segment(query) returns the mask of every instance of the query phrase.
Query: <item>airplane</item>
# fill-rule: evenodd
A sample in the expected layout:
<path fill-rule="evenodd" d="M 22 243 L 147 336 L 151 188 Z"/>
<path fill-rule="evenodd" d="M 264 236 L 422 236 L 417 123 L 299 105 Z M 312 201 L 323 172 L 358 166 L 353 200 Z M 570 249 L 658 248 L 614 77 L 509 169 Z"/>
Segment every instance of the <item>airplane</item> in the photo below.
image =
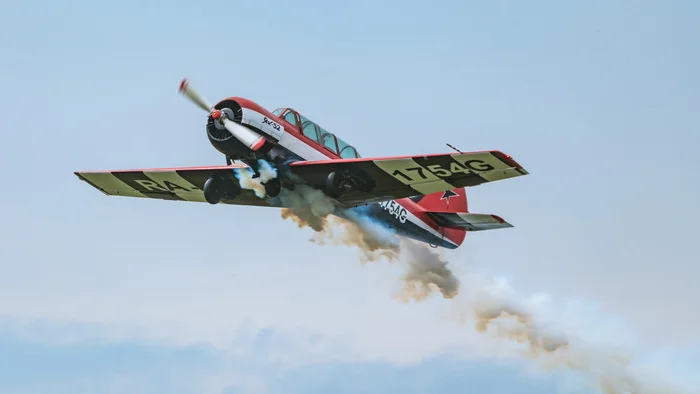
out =
<path fill-rule="evenodd" d="M 207 113 L 206 132 L 210 144 L 226 157 L 226 165 L 210 166 L 119 170 L 75 171 L 77 177 L 107 195 L 205 203 L 285 208 L 284 195 L 304 187 L 321 192 L 336 207 L 332 214 L 350 220 L 356 220 L 352 212 L 360 212 L 392 230 L 395 234 L 437 247 L 456 249 L 463 243 L 467 232 L 514 227 L 498 215 L 469 213 L 465 188 L 529 174 L 511 156 L 496 150 L 469 152 L 462 152 L 448 144 L 456 153 L 363 158 L 354 147 L 292 108 L 280 108 L 270 111 L 244 97 L 225 98 L 212 106 L 184 78 L 179 87 L 179 92 Z M 241 186 L 241 170 L 264 187 L 264 196 Z M 277 171 L 277 176 L 265 176 L 270 167 Z"/>

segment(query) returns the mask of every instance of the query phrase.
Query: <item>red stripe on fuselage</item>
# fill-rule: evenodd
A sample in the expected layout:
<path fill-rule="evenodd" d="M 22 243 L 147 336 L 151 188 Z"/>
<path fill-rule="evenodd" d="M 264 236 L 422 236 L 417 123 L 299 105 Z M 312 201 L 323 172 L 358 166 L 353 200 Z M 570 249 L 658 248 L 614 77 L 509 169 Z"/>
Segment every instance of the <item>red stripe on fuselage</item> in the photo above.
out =
<path fill-rule="evenodd" d="M 236 101 L 241 107 L 252 110 L 274 119 L 283 126 L 286 133 L 290 134 L 302 142 L 330 159 L 336 160 L 341 158 L 339 155 L 322 146 L 302 133 L 298 128 L 282 117 L 273 114 L 269 111 L 258 104 L 248 99 L 241 97 L 230 97 L 220 101 L 232 100 Z M 315 162 L 322 162 L 323 160 L 317 161 Z M 299 155 L 299 153 L 295 152 L 294 153 Z"/>
<path fill-rule="evenodd" d="M 447 239 L 457 245 L 461 245 L 466 236 L 466 230 L 457 229 L 443 228 L 428 216 L 426 210 L 418 204 L 417 204 L 409 198 L 401 198 L 403 199 L 394 200 L 401 205 L 429 227 L 440 233 Z"/>

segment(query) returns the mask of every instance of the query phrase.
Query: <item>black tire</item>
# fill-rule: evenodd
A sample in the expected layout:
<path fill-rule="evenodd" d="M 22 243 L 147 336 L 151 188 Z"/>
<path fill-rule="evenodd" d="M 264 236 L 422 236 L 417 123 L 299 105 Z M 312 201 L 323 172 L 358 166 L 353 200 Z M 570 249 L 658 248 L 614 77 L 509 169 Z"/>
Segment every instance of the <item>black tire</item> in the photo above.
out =
<path fill-rule="evenodd" d="M 334 198 L 338 198 L 341 197 L 344 191 L 344 187 L 346 182 L 346 177 L 342 174 L 338 172 L 331 172 L 328 177 L 326 183 L 326 191 L 328 195 Z"/>
<path fill-rule="evenodd" d="M 223 191 L 221 187 L 221 181 L 219 178 L 212 176 L 205 181 L 203 189 L 204 196 L 206 201 L 211 204 L 216 204 L 220 202 L 223 196 Z"/>
<path fill-rule="evenodd" d="M 278 178 L 275 178 L 271 179 L 266 183 L 264 185 L 266 193 L 269 197 L 276 197 L 280 194 L 282 185 L 281 184 L 280 180 Z"/>

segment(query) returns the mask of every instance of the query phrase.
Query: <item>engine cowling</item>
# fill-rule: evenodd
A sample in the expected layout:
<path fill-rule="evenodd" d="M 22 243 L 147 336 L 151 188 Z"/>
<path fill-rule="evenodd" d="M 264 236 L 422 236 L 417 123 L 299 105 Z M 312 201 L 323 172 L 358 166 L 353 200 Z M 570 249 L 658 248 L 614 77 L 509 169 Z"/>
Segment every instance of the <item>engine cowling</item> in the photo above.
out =
<path fill-rule="evenodd" d="M 256 133 L 263 137 L 265 141 L 264 146 L 254 148 L 255 152 L 265 153 L 275 146 L 284 132 L 283 126 L 276 122 L 271 114 L 261 107 L 251 101 L 240 98 L 228 98 L 216 104 L 214 108 L 220 111 L 222 115 L 238 125 Z M 251 146 L 247 146 L 238 139 L 219 121 L 213 117 L 209 116 L 206 128 L 209 141 L 218 151 L 233 159 L 247 157 L 251 150 Z"/>
<path fill-rule="evenodd" d="M 237 158 L 244 157 L 249 154 L 250 150 L 237 139 L 225 128 L 223 124 L 215 119 L 210 115 L 207 120 L 206 129 L 208 138 L 213 147 L 225 155 L 232 158 Z M 213 106 L 234 122 L 240 124 L 242 119 L 242 108 L 235 100 L 224 100 Z"/>

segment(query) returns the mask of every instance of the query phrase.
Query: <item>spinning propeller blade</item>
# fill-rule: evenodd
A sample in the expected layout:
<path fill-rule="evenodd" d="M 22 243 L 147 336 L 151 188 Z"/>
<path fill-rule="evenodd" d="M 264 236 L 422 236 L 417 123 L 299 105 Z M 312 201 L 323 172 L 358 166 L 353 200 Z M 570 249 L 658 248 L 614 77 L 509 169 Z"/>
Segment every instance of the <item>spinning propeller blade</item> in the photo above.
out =
<path fill-rule="evenodd" d="M 182 80 L 179 88 L 179 92 L 188 98 L 197 105 L 201 108 L 208 112 L 212 112 L 214 109 L 212 105 L 205 99 L 194 89 L 189 86 L 189 82 L 186 78 Z"/>

